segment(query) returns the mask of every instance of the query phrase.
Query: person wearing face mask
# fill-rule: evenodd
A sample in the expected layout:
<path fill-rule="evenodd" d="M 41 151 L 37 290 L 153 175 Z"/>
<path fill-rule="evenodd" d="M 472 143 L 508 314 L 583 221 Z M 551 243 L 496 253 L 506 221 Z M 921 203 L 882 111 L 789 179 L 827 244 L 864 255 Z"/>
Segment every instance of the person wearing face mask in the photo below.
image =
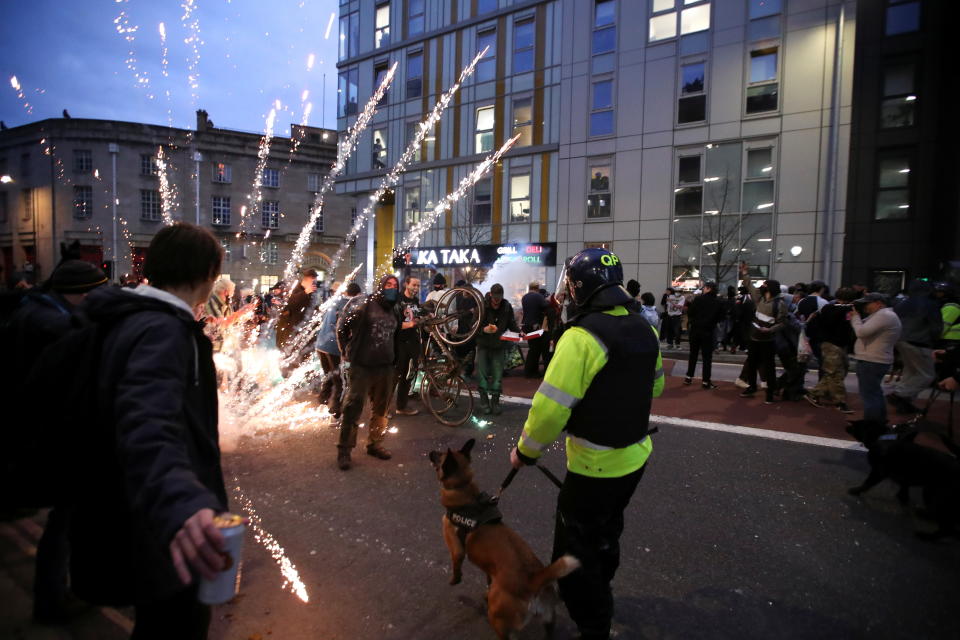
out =
<path fill-rule="evenodd" d="M 352 467 L 351 452 L 356 445 L 358 423 L 367 395 L 371 398 L 371 416 L 368 422 L 367 455 L 383 460 L 389 460 L 392 454 L 382 446 L 387 424 L 386 415 L 395 380 L 395 368 L 398 350 L 397 346 L 402 324 L 398 303 L 400 296 L 398 279 L 391 274 L 380 279 L 376 292 L 367 296 L 356 296 L 345 306 L 337 323 L 337 340 L 346 380 L 346 389 L 340 422 L 337 463 L 342 471 Z"/>
<path fill-rule="evenodd" d="M 481 331 L 476 337 L 477 356 L 476 354 L 479 392 L 481 407 L 484 413 L 499 415 L 502 411 L 500 404 L 501 385 L 506 349 L 512 344 L 500 339 L 506 330 L 518 331 L 512 305 L 504 299 L 504 291 L 501 284 L 497 283 L 492 285 L 489 292 L 484 298 L 484 308 L 481 320 Z"/>
<path fill-rule="evenodd" d="M 447 284 L 446 278 L 443 274 L 438 272 L 434 277 L 432 283 L 433 287 L 431 291 L 427 294 L 425 302 L 439 302 L 439 300 L 445 292 Z"/>

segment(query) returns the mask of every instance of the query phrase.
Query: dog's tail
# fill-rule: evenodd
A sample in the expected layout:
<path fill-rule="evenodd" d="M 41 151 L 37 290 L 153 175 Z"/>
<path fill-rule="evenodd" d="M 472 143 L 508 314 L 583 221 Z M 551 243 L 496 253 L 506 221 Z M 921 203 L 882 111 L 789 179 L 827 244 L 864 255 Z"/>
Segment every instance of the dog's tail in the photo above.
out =
<path fill-rule="evenodd" d="M 541 570 L 532 577 L 530 586 L 534 593 L 539 592 L 543 586 L 567 575 L 581 566 L 580 560 L 571 555 L 564 555 L 545 568 Z"/>

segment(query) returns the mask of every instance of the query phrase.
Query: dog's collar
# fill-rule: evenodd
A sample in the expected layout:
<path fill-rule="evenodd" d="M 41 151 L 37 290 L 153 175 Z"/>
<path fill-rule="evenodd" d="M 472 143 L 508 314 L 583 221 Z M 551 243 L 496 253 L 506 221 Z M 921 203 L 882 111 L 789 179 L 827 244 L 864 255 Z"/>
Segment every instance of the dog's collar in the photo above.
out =
<path fill-rule="evenodd" d="M 470 532 L 483 525 L 500 523 L 502 516 L 493 497 L 485 493 L 480 493 L 475 502 L 454 508 L 448 508 L 446 514 L 451 523 L 455 525 L 460 533 Z"/>

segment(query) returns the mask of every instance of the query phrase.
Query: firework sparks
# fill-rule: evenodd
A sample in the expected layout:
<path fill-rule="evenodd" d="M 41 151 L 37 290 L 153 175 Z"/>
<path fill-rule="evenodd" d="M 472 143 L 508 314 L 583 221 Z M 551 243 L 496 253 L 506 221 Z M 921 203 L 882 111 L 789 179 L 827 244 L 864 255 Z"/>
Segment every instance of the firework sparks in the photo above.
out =
<path fill-rule="evenodd" d="M 266 119 L 264 135 L 261 139 L 258 151 L 258 161 L 254 175 L 254 180 L 251 193 L 247 197 L 250 206 L 241 209 L 241 222 L 240 227 L 242 231 L 246 229 L 248 220 L 253 217 L 259 212 L 262 199 L 263 174 L 269 157 L 276 115 L 276 109 L 271 109 Z M 279 104 L 279 99 L 275 102 Z"/>
<path fill-rule="evenodd" d="M 313 67 L 315 62 L 316 57 L 314 53 L 310 53 L 308 56 L 306 65 L 308 71 L 312 70 Z"/>
<path fill-rule="evenodd" d="M 250 528 L 254 535 L 254 539 L 265 548 L 280 568 L 283 579 L 282 588 L 288 588 L 304 603 L 309 602 L 309 597 L 305 586 L 295 566 L 286 554 L 284 549 L 272 534 L 264 529 L 260 517 L 249 498 L 243 493 L 239 486 L 235 486 L 234 490 L 239 502 L 248 518 Z"/>
<path fill-rule="evenodd" d="M 187 60 L 188 82 L 191 92 L 192 102 L 195 106 L 198 99 L 199 75 L 200 47 L 203 43 L 200 37 L 200 31 L 199 18 L 193 16 L 196 6 L 196 0 L 183 0 L 181 7 L 183 11 L 180 22 L 187 28 L 189 33 L 183 42 L 191 49 L 191 55 Z"/>
<path fill-rule="evenodd" d="M 370 197 L 369 202 L 359 215 L 332 259 L 330 270 L 335 271 L 352 243 L 363 229 L 379 200 L 398 182 L 401 175 L 418 152 L 423 141 L 433 130 L 445 110 L 464 81 L 473 73 L 478 62 L 489 51 L 489 46 L 478 53 L 470 63 L 462 71 L 456 83 L 449 88 L 437 102 L 428 117 L 419 124 L 414 137 L 408 145 L 401 157 L 391 170 L 382 180 L 376 191 Z"/>
<path fill-rule="evenodd" d="M 328 21 L 328 24 L 325 31 L 324 40 L 329 39 L 332 27 L 336 16 L 336 12 L 332 12 Z"/>
<path fill-rule="evenodd" d="M 139 26 L 135 25 L 131 25 L 128 14 L 125 9 L 121 9 L 114 21 L 113 20 L 117 34 L 121 36 L 127 44 L 127 56 L 124 63 L 135 79 L 135 86 L 144 88 L 148 91 L 147 96 L 151 100 L 154 96 L 148 92 L 150 88 L 149 76 L 147 72 L 138 69 L 136 55 L 134 49 L 134 44 Z M 117 3 L 126 5 L 129 0 L 117 0 Z"/>
<path fill-rule="evenodd" d="M 317 218 L 321 215 L 325 193 L 332 188 L 335 180 L 345 168 L 346 163 L 359 141 L 360 134 L 365 130 L 372 118 L 380 101 L 392 82 L 399 62 L 394 62 L 356 120 L 353 126 L 348 129 L 346 137 L 338 142 L 337 158 L 316 195 L 308 220 L 301 230 L 290 258 L 286 265 L 283 278 L 284 282 L 291 282 L 302 261 L 303 255 L 309 243 Z"/>
<path fill-rule="evenodd" d="M 10 84 L 16 93 L 18 98 L 23 101 L 23 105 L 28 114 L 32 114 L 33 107 L 26 99 L 21 85 L 16 75 L 12 75 L 10 79 Z"/>
<path fill-rule="evenodd" d="M 164 224 L 168 226 L 174 224 L 175 220 L 173 219 L 172 212 L 175 207 L 175 190 L 171 185 L 168 179 L 168 162 L 165 156 L 163 147 L 159 146 L 156 158 L 157 173 L 159 180 L 160 189 L 162 220 Z"/>
<path fill-rule="evenodd" d="M 168 47 L 166 41 L 166 28 L 164 23 L 160 22 L 158 27 L 160 36 L 161 48 L 161 64 L 162 74 L 164 77 L 168 77 Z"/>

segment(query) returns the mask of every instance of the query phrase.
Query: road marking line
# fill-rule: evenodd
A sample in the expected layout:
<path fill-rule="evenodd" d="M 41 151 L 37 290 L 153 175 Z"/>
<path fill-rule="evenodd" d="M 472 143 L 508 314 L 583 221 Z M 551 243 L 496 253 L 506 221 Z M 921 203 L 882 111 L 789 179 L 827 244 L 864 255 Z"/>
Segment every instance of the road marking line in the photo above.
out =
<path fill-rule="evenodd" d="M 651 415 L 651 422 L 676 426 L 702 429 L 777 440 L 787 441 L 854 451 L 866 451 L 862 444 L 854 441 L 770 430 L 759 428 L 710 422 L 669 416 Z M 513 396 L 500 396 L 503 402 L 531 406 L 532 399 Z"/>

